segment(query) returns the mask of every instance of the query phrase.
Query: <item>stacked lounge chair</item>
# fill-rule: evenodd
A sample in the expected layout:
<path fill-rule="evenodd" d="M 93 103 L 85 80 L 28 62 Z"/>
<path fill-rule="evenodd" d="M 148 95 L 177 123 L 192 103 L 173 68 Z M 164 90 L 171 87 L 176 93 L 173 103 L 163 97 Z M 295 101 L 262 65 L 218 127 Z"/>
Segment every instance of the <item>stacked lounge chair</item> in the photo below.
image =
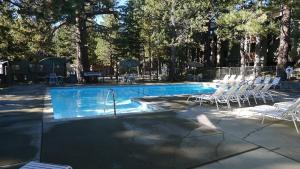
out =
<path fill-rule="evenodd" d="M 192 95 L 188 97 L 187 101 L 193 100 L 200 103 L 200 106 L 204 101 L 208 101 L 212 103 L 216 103 L 217 108 L 219 109 L 218 103 L 226 103 L 230 109 L 230 102 L 234 102 L 238 103 L 239 107 L 242 107 L 241 103 L 248 102 L 249 105 L 251 105 L 249 98 L 253 98 L 257 105 L 257 99 L 261 99 L 265 104 L 269 98 L 273 103 L 274 101 L 271 91 L 270 93 L 270 88 L 274 87 L 274 85 L 278 85 L 280 78 L 275 78 L 273 79 L 269 76 L 264 77 L 260 76 L 254 78 L 254 76 L 245 77 L 245 78 L 241 75 L 238 76 L 234 75 L 226 75 L 223 80 L 219 81 L 220 83 L 219 87 L 215 93 L 208 95 Z M 216 82 L 218 81 L 213 81 Z"/>
<path fill-rule="evenodd" d="M 226 82 L 221 85 L 216 91 L 216 92 L 210 95 L 199 95 L 196 97 L 194 97 L 198 103 L 199 101 L 201 106 L 203 102 L 207 101 L 211 103 L 216 103 L 217 110 L 219 110 L 219 103 L 226 103 L 228 108 L 231 108 L 230 102 L 237 102 L 240 108 L 242 106 L 241 103 L 247 101 L 250 106 L 250 102 L 249 98 L 252 97 L 257 105 L 257 99 L 261 99 L 265 104 L 269 98 L 273 103 L 274 101 L 271 91 L 269 90 L 273 87 L 274 89 L 280 85 L 280 77 L 276 77 L 272 79 L 270 76 L 263 77 L 261 76 L 254 78 L 254 76 L 246 77 L 244 82 L 240 76 L 235 79 L 236 76 L 226 76 Z M 264 123 L 265 117 L 271 117 L 283 120 L 292 120 L 298 134 L 300 134 L 297 124 L 297 121 L 300 121 L 300 98 L 293 101 L 276 103 L 272 106 L 268 105 L 262 105 L 253 107 L 248 110 L 262 114 L 262 123 Z"/>

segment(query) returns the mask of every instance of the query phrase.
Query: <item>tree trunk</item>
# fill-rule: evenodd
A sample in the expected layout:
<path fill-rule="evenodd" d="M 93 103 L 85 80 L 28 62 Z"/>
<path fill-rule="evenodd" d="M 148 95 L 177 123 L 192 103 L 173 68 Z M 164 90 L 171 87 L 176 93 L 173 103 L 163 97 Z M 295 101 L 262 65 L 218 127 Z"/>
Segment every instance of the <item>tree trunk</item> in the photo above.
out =
<path fill-rule="evenodd" d="M 218 38 L 217 43 L 217 50 L 216 65 L 217 67 L 221 67 L 222 66 L 221 63 L 221 59 L 222 55 L 221 53 L 222 49 L 221 51 L 222 45 L 221 39 L 220 41 Z"/>
<path fill-rule="evenodd" d="M 212 65 L 210 66 L 215 67 L 217 65 L 217 61 L 218 49 L 218 39 L 216 35 L 213 35 L 212 47 L 212 51 L 211 54 L 212 52 L 211 61 Z"/>
<path fill-rule="evenodd" d="M 77 61 L 77 78 L 79 82 L 84 82 L 83 72 L 85 71 L 89 71 L 88 51 L 87 46 L 87 29 L 85 20 L 81 18 L 82 17 L 78 14 L 76 18 L 76 39 Z"/>
<path fill-rule="evenodd" d="M 285 79 L 286 78 L 285 69 L 289 53 L 290 47 L 290 42 L 289 44 L 290 37 L 291 19 L 291 9 L 288 5 L 284 4 L 281 13 L 282 13 L 281 20 L 280 38 L 280 42 L 278 52 L 277 63 L 276 72 L 277 76 L 280 76 Z"/>
<path fill-rule="evenodd" d="M 205 67 L 210 67 L 212 65 L 211 50 L 212 52 L 211 45 L 211 40 L 210 29 L 211 21 L 209 20 L 208 24 L 207 22 L 207 27 L 208 29 L 205 36 L 205 42 L 204 55 L 204 59 Z"/>
<path fill-rule="evenodd" d="M 243 75 L 244 78 L 246 72 L 245 71 L 246 62 L 245 57 L 247 49 L 247 38 L 246 38 L 242 40 L 241 39 L 240 46 L 240 54 L 241 58 L 240 62 L 241 66 L 240 70 L 240 74 Z"/>
<path fill-rule="evenodd" d="M 261 57 L 263 60 L 262 66 L 265 66 L 263 67 L 267 66 L 267 62 L 268 58 L 266 57 L 268 57 L 267 53 L 269 48 L 268 44 L 268 40 L 267 38 L 263 38 L 261 44 L 262 47 L 260 48 L 262 49 L 261 52 Z"/>
<path fill-rule="evenodd" d="M 224 41 L 222 40 L 218 42 L 219 47 L 218 47 L 220 51 L 219 50 L 219 55 L 218 57 L 219 61 L 219 65 L 220 67 L 229 66 L 228 61 L 227 63 L 229 52 L 229 41 L 227 40 Z"/>
<path fill-rule="evenodd" d="M 157 78 L 156 76 L 157 80 L 159 80 L 159 74 L 160 62 L 160 58 L 158 56 L 157 61 Z"/>
<path fill-rule="evenodd" d="M 111 52 L 109 58 L 110 56 L 110 72 L 109 70 L 110 74 L 110 78 L 112 81 L 113 77 L 114 70 L 113 67 L 114 67 L 113 64 L 114 66 L 112 54 Z"/>
<path fill-rule="evenodd" d="M 145 79 L 145 75 L 146 65 L 145 57 L 143 57 L 143 66 L 142 70 L 143 68 L 142 79 L 144 80 Z"/>
<path fill-rule="evenodd" d="M 117 55 L 116 54 L 115 61 L 115 72 L 114 70 L 115 73 L 116 83 L 119 83 L 119 65 L 118 64 L 119 60 L 117 59 L 119 59 Z"/>
<path fill-rule="evenodd" d="M 150 58 L 149 63 L 150 61 L 149 73 L 150 81 L 152 81 L 152 60 L 153 60 L 152 56 L 152 52 L 150 50 L 149 53 L 150 54 L 149 57 L 150 55 L 149 60 Z"/>
<path fill-rule="evenodd" d="M 176 0 L 172 0 L 171 11 L 171 15 L 170 19 L 171 23 L 171 34 L 172 38 L 171 47 L 171 55 L 169 65 L 169 80 L 171 81 L 175 81 L 176 75 L 175 69 L 176 63 L 176 48 L 175 44 L 176 38 L 176 31 L 175 14 L 175 10 Z"/>
<path fill-rule="evenodd" d="M 260 73 L 261 69 L 261 59 L 262 47 L 261 38 L 257 36 L 256 39 L 255 53 L 254 66 L 254 72 L 253 72 L 256 78 Z"/>

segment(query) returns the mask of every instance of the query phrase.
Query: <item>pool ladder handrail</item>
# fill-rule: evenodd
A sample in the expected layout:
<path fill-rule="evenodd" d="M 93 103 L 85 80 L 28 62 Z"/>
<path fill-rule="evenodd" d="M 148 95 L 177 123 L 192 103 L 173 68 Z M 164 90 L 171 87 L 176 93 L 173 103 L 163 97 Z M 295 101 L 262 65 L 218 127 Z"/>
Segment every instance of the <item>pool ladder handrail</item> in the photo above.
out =
<path fill-rule="evenodd" d="M 112 94 L 113 103 L 114 113 L 114 117 L 116 117 L 117 116 L 116 111 L 116 104 L 115 95 L 115 91 L 113 89 L 109 89 L 109 92 L 108 90 L 107 95 L 104 106 L 104 113 L 106 110 L 106 105 L 109 95 Z"/>

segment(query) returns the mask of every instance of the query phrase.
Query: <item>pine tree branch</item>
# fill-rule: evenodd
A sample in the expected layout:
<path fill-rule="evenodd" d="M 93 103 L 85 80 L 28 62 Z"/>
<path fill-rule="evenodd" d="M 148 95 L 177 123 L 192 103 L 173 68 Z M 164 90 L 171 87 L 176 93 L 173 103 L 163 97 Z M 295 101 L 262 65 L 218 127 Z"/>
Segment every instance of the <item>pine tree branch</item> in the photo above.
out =
<path fill-rule="evenodd" d="M 86 14 L 87 17 L 93 17 L 97 15 L 110 14 L 112 14 L 116 16 L 118 13 L 110 8 L 102 8 L 104 9 L 99 9 L 95 11 L 87 13 Z"/>

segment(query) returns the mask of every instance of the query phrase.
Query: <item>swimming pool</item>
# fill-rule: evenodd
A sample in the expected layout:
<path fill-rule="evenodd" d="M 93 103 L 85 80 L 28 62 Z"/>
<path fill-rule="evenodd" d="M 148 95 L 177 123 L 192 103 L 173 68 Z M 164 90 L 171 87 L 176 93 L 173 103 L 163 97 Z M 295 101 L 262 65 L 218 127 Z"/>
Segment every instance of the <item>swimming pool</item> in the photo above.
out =
<path fill-rule="evenodd" d="M 117 114 L 145 112 L 150 112 L 154 109 L 141 102 L 137 101 L 137 98 L 150 97 L 169 96 L 182 95 L 204 93 L 212 93 L 215 89 L 210 87 L 206 87 L 200 84 L 167 84 L 165 85 L 142 85 L 120 86 L 79 87 L 50 88 L 50 92 L 54 119 L 76 118 L 81 117 L 87 117 L 101 115 L 113 115 L 114 112 L 112 94 L 108 91 L 114 91 L 115 95 L 116 103 L 116 108 Z"/>

